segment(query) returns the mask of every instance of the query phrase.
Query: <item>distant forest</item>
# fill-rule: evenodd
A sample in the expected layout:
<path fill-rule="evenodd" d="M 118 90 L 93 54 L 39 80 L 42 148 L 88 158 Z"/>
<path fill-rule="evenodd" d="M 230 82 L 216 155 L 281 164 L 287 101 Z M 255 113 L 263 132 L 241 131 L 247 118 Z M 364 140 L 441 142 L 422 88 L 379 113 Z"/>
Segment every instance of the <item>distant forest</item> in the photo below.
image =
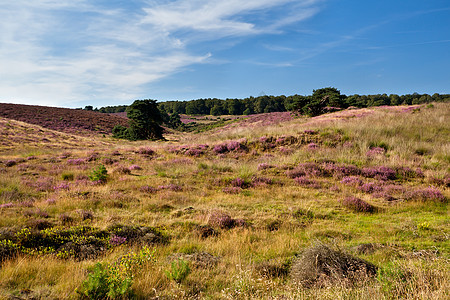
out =
<path fill-rule="evenodd" d="M 450 101 L 450 94 L 436 94 L 431 95 L 414 93 L 405 95 L 388 94 L 366 95 L 353 95 L 349 96 L 340 94 L 339 90 L 332 88 L 324 88 L 322 89 L 314 90 L 312 95 L 308 96 L 297 95 L 285 96 L 268 96 L 250 97 L 242 99 L 222 99 L 212 98 L 183 101 L 175 101 L 159 102 L 158 107 L 161 112 L 166 114 L 211 115 L 217 116 L 222 115 L 246 115 L 275 112 L 292 111 L 298 111 L 310 115 L 318 115 L 310 108 L 318 105 L 341 109 L 351 107 L 361 108 L 387 105 L 387 106 L 420 104 L 434 102 L 446 102 Z M 94 110 L 104 113 L 113 113 L 124 112 L 128 106 L 123 105 L 119 106 L 112 106 L 102 107 Z M 92 110 L 92 106 L 88 106 L 84 109 Z"/>

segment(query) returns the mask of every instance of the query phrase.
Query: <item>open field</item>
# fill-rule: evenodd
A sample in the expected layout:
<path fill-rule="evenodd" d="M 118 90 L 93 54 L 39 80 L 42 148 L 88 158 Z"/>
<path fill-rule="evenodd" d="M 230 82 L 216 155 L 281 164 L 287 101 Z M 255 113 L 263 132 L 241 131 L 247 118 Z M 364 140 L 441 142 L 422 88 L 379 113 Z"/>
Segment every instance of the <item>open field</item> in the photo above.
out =
<path fill-rule="evenodd" d="M 342 111 L 313 118 L 294 117 L 284 112 L 246 118 L 201 133 L 174 134 L 165 141 L 123 141 L 99 134 L 86 137 L 71 131 L 60 132 L 17 121 L 0 118 L 0 299 L 71 299 L 96 294 L 86 282 L 108 287 L 124 297 L 148 299 L 449 299 L 450 222 L 448 208 L 450 173 L 450 103 L 436 103 L 432 105 L 372 108 Z"/>

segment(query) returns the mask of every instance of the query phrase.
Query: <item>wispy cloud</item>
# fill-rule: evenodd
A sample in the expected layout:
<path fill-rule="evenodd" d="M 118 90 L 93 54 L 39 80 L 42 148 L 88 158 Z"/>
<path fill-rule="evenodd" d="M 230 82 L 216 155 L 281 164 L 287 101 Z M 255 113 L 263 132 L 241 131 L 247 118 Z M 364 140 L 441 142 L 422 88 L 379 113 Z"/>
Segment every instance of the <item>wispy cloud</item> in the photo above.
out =
<path fill-rule="evenodd" d="M 113 99 L 117 101 L 128 101 L 145 94 L 145 85 L 179 72 L 192 65 L 212 62 L 213 53 L 195 51 L 195 42 L 216 41 L 223 38 L 252 36 L 281 30 L 285 26 L 306 19 L 317 13 L 316 0 L 220 0 L 135 1 L 117 6 L 85 0 L 16 0 L 3 3 L 0 9 L 0 102 L 22 102 L 51 105 L 67 105 L 81 101 Z M 289 12 L 285 16 L 273 19 L 267 13 L 273 9 L 284 9 Z"/>

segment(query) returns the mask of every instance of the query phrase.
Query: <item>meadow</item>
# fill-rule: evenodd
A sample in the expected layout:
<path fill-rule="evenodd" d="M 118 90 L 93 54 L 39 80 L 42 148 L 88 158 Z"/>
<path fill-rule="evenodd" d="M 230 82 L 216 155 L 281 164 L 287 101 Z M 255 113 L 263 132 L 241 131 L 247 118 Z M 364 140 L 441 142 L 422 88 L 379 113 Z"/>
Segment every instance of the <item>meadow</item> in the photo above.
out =
<path fill-rule="evenodd" d="M 63 132 L 0 117 L 0 299 L 101 299 L 107 298 L 140 299 L 449 299 L 450 224 L 448 205 L 450 178 L 450 103 L 434 103 L 424 105 L 351 109 L 310 118 L 283 113 L 257 115 L 186 133 L 171 131 L 165 135 L 166 141 L 123 141 L 103 134 L 79 135 L 69 130 Z"/>

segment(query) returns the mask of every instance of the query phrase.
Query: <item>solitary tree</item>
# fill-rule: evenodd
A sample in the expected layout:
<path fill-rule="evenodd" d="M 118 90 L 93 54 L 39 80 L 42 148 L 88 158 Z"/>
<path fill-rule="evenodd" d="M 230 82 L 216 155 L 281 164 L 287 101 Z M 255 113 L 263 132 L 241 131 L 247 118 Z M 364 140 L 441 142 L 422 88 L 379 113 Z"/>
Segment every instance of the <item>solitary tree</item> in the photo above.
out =
<path fill-rule="evenodd" d="M 344 102 L 346 96 L 340 94 L 340 91 L 335 88 L 328 87 L 320 89 L 316 90 L 313 90 L 313 94 L 310 98 L 308 103 L 302 107 L 304 113 L 310 116 L 316 116 L 325 113 L 327 107 L 341 108 L 346 106 L 345 101 Z"/>
<path fill-rule="evenodd" d="M 160 125 L 163 121 L 162 117 L 155 100 L 137 100 L 127 108 L 127 116 L 129 119 L 129 126 L 128 128 L 118 125 L 113 129 L 113 136 L 120 138 L 126 138 L 132 140 L 159 139 L 163 139 L 162 132 L 163 134 L 163 129 Z"/>
<path fill-rule="evenodd" d="M 127 109 L 127 116 L 130 120 L 130 125 L 129 129 L 131 138 L 136 140 L 149 139 L 162 139 L 163 128 L 160 125 L 163 121 L 155 100 L 150 100 L 137 100 L 131 105 Z"/>

